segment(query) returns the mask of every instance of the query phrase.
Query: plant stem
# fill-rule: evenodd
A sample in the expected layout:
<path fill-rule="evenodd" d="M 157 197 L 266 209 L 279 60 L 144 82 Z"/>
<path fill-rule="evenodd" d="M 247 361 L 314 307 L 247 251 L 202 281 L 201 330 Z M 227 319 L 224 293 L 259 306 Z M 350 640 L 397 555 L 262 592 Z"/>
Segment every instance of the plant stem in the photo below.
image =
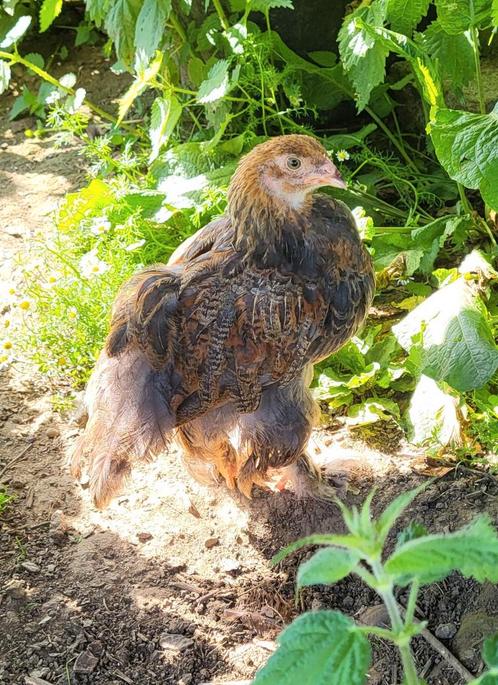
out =
<path fill-rule="evenodd" d="M 402 144 L 390 130 L 386 124 L 383 121 L 371 108 L 367 106 L 365 110 L 369 115 L 382 130 L 396 148 L 411 170 L 415 172 L 419 172 L 417 168 L 406 152 Z"/>
<path fill-rule="evenodd" d="M 173 11 L 170 15 L 169 19 L 174 29 L 175 29 L 183 43 L 187 43 L 187 37 L 185 31 L 183 27 Z"/>
<path fill-rule="evenodd" d="M 386 589 L 382 588 L 378 588 L 377 590 L 384 602 L 390 618 L 392 630 L 397 639 L 402 632 L 405 626 L 408 621 L 404 624 L 391 586 Z M 419 685 L 419 681 L 409 642 L 401 642 L 396 641 L 401 656 L 405 677 L 404 681 L 405 685 Z M 385 580 L 385 572 L 379 559 L 371 562 L 373 572 L 377 581 Z"/>
<path fill-rule="evenodd" d="M 0 59 L 4 59 L 9 60 L 11 64 L 20 64 L 31 71 L 50 84 L 70 95 L 75 95 L 75 90 L 62 84 L 54 77 L 36 65 L 17 54 L 0 51 Z M 118 123 L 116 118 L 86 98 L 83 101 L 85 105 L 103 119 L 107 120 L 117 127 Z M 141 135 L 135 129 L 125 124 L 121 123 L 121 127 L 129 130 L 137 135 Z"/>
<path fill-rule="evenodd" d="M 474 55 L 475 74 L 480 113 L 486 115 L 486 111 L 480 63 L 480 56 L 479 33 L 476 26 L 472 26 L 470 30 L 471 43 Z"/>
<path fill-rule="evenodd" d="M 224 30 L 226 31 L 229 27 L 229 23 L 222 7 L 221 4 L 220 0 L 213 0 L 213 3 L 221 23 Z"/>

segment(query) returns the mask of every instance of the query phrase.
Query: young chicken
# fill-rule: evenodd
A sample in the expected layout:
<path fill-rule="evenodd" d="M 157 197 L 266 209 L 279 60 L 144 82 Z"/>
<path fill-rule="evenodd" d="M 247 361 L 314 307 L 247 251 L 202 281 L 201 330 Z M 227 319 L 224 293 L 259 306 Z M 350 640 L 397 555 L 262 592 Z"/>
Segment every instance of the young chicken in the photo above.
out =
<path fill-rule="evenodd" d="M 136 460 L 146 460 L 165 449 L 175 433 L 183 448 L 187 465 L 193 472 L 204 465 L 223 477 L 228 485 L 250 497 L 253 484 L 266 485 L 269 470 L 296 464 L 317 475 L 304 451 L 318 412 L 309 390 L 313 365 L 340 348 L 361 325 L 373 297 L 374 279 L 371 261 L 359 238 L 352 215 L 346 206 L 326 195 L 313 193 L 320 187 L 345 185 L 319 141 L 305 135 L 286 135 L 258 145 L 240 161 L 229 188 L 227 213 L 197 232 L 175 251 L 168 264 L 151 267 L 134 276 L 121 290 L 113 307 L 111 329 L 86 391 L 87 427 L 77 443 L 72 462 L 73 473 L 78 477 L 83 459 L 89 463 L 91 493 L 97 506 L 104 506 L 118 490 Z"/>

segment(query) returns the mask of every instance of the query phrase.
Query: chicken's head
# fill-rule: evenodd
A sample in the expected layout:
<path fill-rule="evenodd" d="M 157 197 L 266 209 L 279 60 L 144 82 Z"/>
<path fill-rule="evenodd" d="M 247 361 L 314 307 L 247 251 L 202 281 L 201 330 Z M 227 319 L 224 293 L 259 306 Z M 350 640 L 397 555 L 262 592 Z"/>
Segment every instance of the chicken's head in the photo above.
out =
<path fill-rule="evenodd" d="M 323 186 L 347 187 L 337 169 L 330 160 L 324 147 L 315 139 L 305 135 L 293 134 L 273 138 L 257 146 L 241 160 L 229 188 L 229 204 L 237 203 L 239 193 L 247 193 L 254 201 L 267 202 L 277 206 L 281 210 L 300 210 L 305 204 L 312 191 Z"/>

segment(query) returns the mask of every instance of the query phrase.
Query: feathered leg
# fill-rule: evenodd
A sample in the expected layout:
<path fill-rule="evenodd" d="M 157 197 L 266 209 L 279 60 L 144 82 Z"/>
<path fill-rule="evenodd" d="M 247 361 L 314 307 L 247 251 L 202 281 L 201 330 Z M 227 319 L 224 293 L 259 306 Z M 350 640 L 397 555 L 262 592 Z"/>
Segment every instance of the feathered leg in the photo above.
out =
<path fill-rule="evenodd" d="M 220 408 L 212 410 L 204 415 L 180 427 L 177 432 L 177 438 L 182 448 L 185 465 L 193 477 L 203 482 L 211 482 L 216 479 L 218 474 L 222 476 L 230 489 L 234 489 L 236 485 L 236 454 L 233 446 L 230 441 L 229 434 L 235 422 L 235 415 L 230 405 L 226 405 Z"/>
<path fill-rule="evenodd" d="M 313 424 L 317 421 L 319 413 L 318 408 L 309 391 L 310 369 L 305 369 L 302 374 L 283 387 L 276 385 L 266 388 L 263 392 L 259 408 L 253 413 L 239 415 L 237 423 L 240 431 L 240 444 L 237 452 L 238 474 L 237 483 L 239 490 L 250 498 L 253 484 L 262 485 L 266 482 L 268 469 L 272 468 L 279 469 L 303 460 L 303 465 L 312 464 L 305 453 L 306 446 L 311 433 Z M 307 469 L 300 469 L 300 473 L 307 472 L 319 479 L 319 471 L 311 467 Z"/>

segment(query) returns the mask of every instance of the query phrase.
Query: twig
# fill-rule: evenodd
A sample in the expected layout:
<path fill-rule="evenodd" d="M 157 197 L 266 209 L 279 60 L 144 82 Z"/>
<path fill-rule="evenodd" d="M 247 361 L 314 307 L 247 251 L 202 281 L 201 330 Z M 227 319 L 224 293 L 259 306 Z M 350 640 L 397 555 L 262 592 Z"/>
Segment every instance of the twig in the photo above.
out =
<path fill-rule="evenodd" d="M 30 443 L 22 450 L 20 454 L 19 454 L 7 463 L 0 472 L 0 479 L 1 479 L 8 469 L 20 460 L 28 451 L 32 446 L 33 443 Z"/>
<path fill-rule="evenodd" d="M 426 640 L 454 669 L 467 683 L 475 680 L 475 676 L 469 672 L 466 668 L 439 639 L 434 636 L 426 627 L 420 633 Z M 399 611 L 404 618 L 406 614 L 406 609 L 398 602 L 397 602 Z M 415 619 L 413 619 L 414 623 L 420 623 Z"/>

